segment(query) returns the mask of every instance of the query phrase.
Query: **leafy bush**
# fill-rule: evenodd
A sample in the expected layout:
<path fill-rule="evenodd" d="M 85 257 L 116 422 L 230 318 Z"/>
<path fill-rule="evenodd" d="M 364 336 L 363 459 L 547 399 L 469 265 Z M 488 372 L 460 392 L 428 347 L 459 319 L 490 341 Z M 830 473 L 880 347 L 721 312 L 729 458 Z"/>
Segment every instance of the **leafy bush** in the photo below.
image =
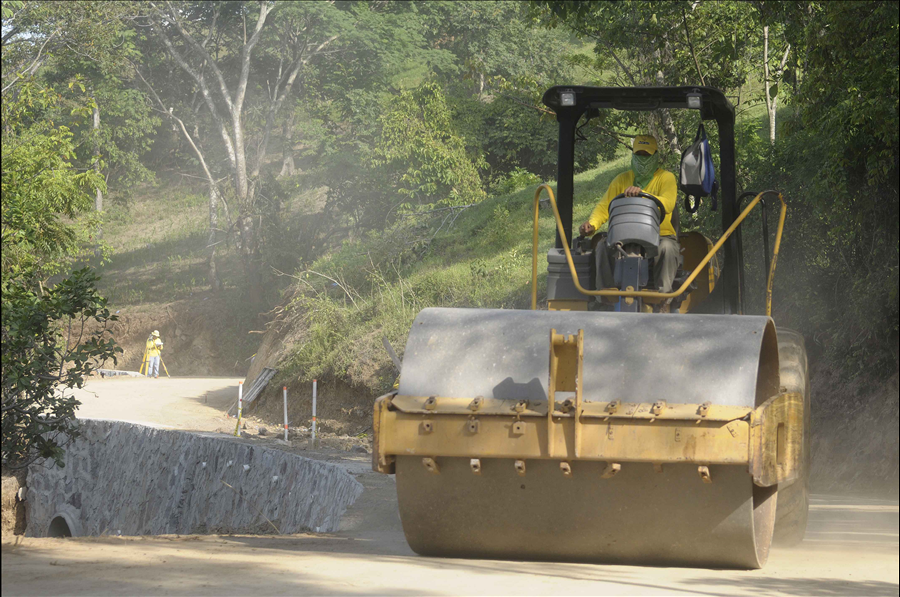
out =
<path fill-rule="evenodd" d="M 50 458 L 63 467 L 61 437 L 78 434 L 71 423 L 79 403 L 69 391 L 84 386 L 86 377 L 110 358 L 115 362 L 117 353 L 121 352 L 113 340 L 103 338 L 106 324 L 117 319 L 106 307 L 106 300 L 98 294 L 95 286 L 98 278 L 90 269 L 81 269 L 52 288 L 41 292 L 31 280 L 20 274 L 4 277 L 2 284 L 2 464 L 11 468 L 21 468 L 39 459 Z"/>
<path fill-rule="evenodd" d="M 439 204 L 456 205 L 476 203 L 485 197 L 480 172 L 486 165 L 482 157 L 468 153 L 465 141 L 455 129 L 443 90 L 436 83 L 426 83 L 411 91 L 403 91 L 389 106 L 382 119 L 382 135 L 376 152 L 375 167 L 386 167 L 398 194 L 406 198 L 410 206 Z"/>
<path fill-rule="evenodd" d="M 519 167 L 517 167 L 504 176 L 502 175 L 493 183 L 492 190 L 494 195 L 506 195 L 530 186 L 539 184 L 543 181 L 539 176 Z"/>

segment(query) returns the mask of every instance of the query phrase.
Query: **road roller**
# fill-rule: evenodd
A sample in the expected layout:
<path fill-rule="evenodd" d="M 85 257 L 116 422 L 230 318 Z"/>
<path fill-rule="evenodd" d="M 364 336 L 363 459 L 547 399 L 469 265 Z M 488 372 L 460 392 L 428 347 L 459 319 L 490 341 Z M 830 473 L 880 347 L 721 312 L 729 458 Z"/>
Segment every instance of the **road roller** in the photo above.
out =
<path fill-rule="evenodd" d="M 803 539 L 808 509 L 809 433 L 809 382 L 803 336 L 777 326 L 771 317 L 773 280 L 787 204 L 778 191 L 736 193 L 733 107 L 721 91 L 706 87 L 611 88 L 568 86 L 548 89 L 542 102 L 556 113 L 559 129 L 557 189 L 542 184 L 535 193 L 531 309 L 425 308 L 414 320 L 402 358 L 399 386 L 374 404 L 373 469 L 396 477 L 400 518 L 410 548 L 425 556 L 715 567 L 751 569 L 764 566 L 773 540 L 791 543 Z M 666 207 L 653 195 L 612 199 L 607 233 L 585 238 L 572 235 L 574 146 L 579 128 L 602 110 L 647 110 L 696 109 L 702 121 L 719 127 L 718 197 L 722 231 L 715 241 L 695 232 L 677 233 L 683 260 L 670 293 L 660 291 L 650 275 Z M 765 314 L 746 314 L 741 224 L 754 209 L 765 210 L 766 201 L 780 209 L 772 256 L 768 251 L 768 225 L 763 226 L 767 273 Z M 538 211 L 547 202 L 556 222 L 556 242 L 547 255 L 547 300 L 537 298 Z M 601 288 L 592 264 L 600 242 L 615 252 L 616 287 Z"/>

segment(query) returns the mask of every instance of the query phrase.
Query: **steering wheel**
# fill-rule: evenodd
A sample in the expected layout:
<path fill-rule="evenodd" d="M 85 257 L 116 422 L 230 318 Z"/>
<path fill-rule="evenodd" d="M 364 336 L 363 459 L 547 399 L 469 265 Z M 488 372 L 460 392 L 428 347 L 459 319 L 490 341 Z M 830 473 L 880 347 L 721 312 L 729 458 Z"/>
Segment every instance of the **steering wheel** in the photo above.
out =
<path fill-rule="evenodd" d="M 659 199 L 653 195 L 645 192 L 641 191 L 637 196 L 649 199 L 654 201 L 659 210 L 660 216 L 660 223 L 664 220 L 668 212 L 666 211 L 665 207 Z M 611 207 L 613 202 L 621 198 L 627 197 L 624 193 L 622 193 L 613 198 L 610 202 L 609 206 Z"/>

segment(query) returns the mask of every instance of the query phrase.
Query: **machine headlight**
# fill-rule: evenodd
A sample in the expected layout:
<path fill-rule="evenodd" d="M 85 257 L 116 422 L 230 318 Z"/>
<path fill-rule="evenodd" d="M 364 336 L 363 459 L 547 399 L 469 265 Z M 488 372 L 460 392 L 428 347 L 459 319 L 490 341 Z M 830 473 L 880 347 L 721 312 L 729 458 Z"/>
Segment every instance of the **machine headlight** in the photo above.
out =
<path fill-rule="evenodd" d="M 575 105 L 575 93 L 571 91 L 560 92 L 560 105 L 566 107 L 570 107 Z"/>

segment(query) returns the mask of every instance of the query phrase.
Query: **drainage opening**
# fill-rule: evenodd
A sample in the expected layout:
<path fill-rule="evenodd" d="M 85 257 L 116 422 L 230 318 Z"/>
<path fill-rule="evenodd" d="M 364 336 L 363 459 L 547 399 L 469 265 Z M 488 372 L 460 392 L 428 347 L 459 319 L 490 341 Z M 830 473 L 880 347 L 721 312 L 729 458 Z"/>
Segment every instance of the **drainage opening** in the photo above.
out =
<path fill-rule="evenodd" d="M 63 516 L 56 516 L 50 523 L 47 536 L 50 537 L 71 537 L 72 535 L 68 522 Z"/>

